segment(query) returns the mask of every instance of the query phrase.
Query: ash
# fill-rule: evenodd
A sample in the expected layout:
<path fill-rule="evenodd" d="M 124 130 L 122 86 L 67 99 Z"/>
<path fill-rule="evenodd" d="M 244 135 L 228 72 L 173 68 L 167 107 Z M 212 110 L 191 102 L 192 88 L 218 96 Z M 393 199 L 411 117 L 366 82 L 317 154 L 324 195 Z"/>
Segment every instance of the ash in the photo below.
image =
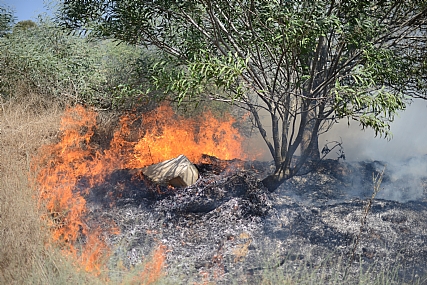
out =
<path fill-rule="evenodd" d="M 396 179 L 392 170 L 385 172 L 383 186 L 366 217 L 366 225 L 360 227 L 367 203 L 372 194 L 372 175 L 380 173 L 385 163 L 376 161 L 347 163 L 334 160 L 324 160 L 312 172 L 289 179 L 272 193 L 263 187 L 261 180 L 269 171 L 271 162 L 220 161 L 213 158 L 210 163 L 197 165 L 201 176 L 195 185 L 184 188 L 170 188 L 152 184 L 145 178 L 140 170 L 119 170 L 111 174 L 103 184 L 92 188 L 86 198 L 89 207 L 88 222 L 93 227 L 113 222 L 120 230 L 120 234 L 106 234 L 106 238 L 113 251 L 108 266 L 114 268 L 119 263 L 129 268 L 144 262 L 158 244 L 166 245 L 167 251 L 166 279 L 171 284 L 188 284 L 212 282 L 216 284 L 260 284 L 265 272 L 273 271 L 285 274 L 301 272 L 301 267 L 324 275 L 337 276 L 352 275 L 359 276 L 361 270 L 370 272 L 374 275 L 384 269 L 394 270 L 402 282 L 410 282 L 427 275 L 427 207 L 426 190 L 427 172 L 423 176 L 411 177 L 411 185 L 415 183 L 416 195 L 405 180 L 408 176 L 400 176 Z M 119 272 L 111 270 L 111 279 L 120 278 Z M 396 196 L 380 196 L 394 191 L 401 192 Z M 400 200 L 389 198 L 400 196 Z"/>

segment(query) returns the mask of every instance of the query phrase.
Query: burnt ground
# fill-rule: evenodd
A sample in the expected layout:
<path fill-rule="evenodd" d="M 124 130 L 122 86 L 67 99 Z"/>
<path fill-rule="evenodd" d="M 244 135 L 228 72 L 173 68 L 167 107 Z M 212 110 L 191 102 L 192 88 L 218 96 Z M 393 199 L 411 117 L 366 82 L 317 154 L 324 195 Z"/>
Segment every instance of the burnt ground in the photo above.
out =
<path fill-rule="evenodd" d="M 270 162 L 259 162 L 219 161 L 212 158 L 211 163 L 198 165 L 201 177 L 196 184 L 189 187 L 176 189 L 155 185 L 144 179 L 141 170 L 119 170 L 111 174 L 103 184 L 92 188 L 87 197 L 90 218 L 87 223 L 95 225 L 114 223 L 120 230 L 120 234 L 107 236 L 107 240 L 113 250 L 109 265 L 113 268 L 120 263 L 129 268 L 139 263 L 160 243 L 167 247 L 167 278 L 174 284 L 191 284 L 212 281 L 216 284 L 259 284 L 266 272 L 274 271 L 278 274 L 298 273 L 305 269 L 328 276 L 335 281 L 346 274 L 358 276 L 360 271 L 368 270 L 374 275 L 382 270 L 391 270 L 403 281 L 410 283 L 414 280 L 427 276 L 427 199 L 426 190 L 427 174 L 425 160 L 408 161 L 396 169 L 389 164 L 386 169 L 381 190 L 373 201 L 362 228 L 361 222 L 373 190 L 372 174 L 377 175 L 383 170 L 385 163 L 376 161 L 347 163 L 334 160 L 325 160 L 318 165 L 315 171 L 286 180 L 273 194 L 265 189 L 260 181 L 270 169 Z M 403 165 L 416 167 L 417 171 L 402 172 Z M 111 278 L 119 277 L 120 273 L 111 270 Z"/>

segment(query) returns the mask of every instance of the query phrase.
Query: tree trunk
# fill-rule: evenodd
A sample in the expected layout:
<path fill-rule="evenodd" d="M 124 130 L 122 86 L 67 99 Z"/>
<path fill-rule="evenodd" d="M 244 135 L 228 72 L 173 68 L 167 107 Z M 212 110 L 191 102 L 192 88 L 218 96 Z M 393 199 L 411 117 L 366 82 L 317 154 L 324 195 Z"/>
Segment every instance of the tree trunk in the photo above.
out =
<path fill-rule="evenodd" d="M 276 169 L 275 173 L 265 178 L 262 182 L 267 189 L 272 192 L 278 188 L 285 180 L 297 174 L 302 168 L 304 172 L 312 170 L 310 166 L 312 163 L 320 160 L 320 153 L 318 145 L 318 132 L 319 124 L 317 117 L 316 109 L 314 108 L 308 111 L 306 120 L 301 123 L 307 122 L 301 131 L 302 133 L 302 138 L 300 144 L 301 154 L 298 163 L 291 167 L 291 160 L 280 163 L 276 162 Z"/>
<path fill-rule="evenodd" d="M 279 173 L 275 173 L 273 174 L 268 176 L 262 180 L 263 185 L 271 192 L 275 191 L 288 177 L 284 176 Z"/>
<path fill-rule="evenodd" d="M 303 139 L 301 143 L 301 155 L 305 160 L 310 161 L 316 161 L 320 160 L 320 154 L 317 133 L 313 138 L 313 133 L 315 130 L 307 128 L 306 128 L 304 132 Z"/>
<path fill-rule="evenodd" d="M 316 161 L 320 160 L 320 154 L 318 140 L 318 129 L 317 131 L 318 124 L 316 124 L 317 118 L 317 114 L 315 109 L 309 110 L 307 121 L 308 122 L 304 129 L 303 136 L 300 147 L 301 151 L 301 158 L 309 162 Z"/>

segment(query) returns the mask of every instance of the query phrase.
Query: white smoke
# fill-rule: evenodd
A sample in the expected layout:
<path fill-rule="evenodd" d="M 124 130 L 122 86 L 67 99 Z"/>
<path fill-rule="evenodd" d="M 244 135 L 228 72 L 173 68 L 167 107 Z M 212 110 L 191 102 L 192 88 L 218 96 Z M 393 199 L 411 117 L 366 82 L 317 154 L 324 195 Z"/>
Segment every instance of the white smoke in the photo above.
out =
<path fill-rule="evenodd" d="M 427 101 L 421 100 L 415 100 L 408 108 L 399 114 L 391 125 L 392 138 L 388 140 L 384 138 L 376 137 L 372 130 L 361 130 L 361 127 L 356 122 L 348 126 L 347 121 L 336 124 L 329 133 L 319 138 L 320 147 L 328 141 L 335 140 L 342 140 L 347 160 L 352 161 L 381 161 L 386 165 L 385 174 L 387 178 L 382 183 L 380 192 L 378 193 L 377 198 L 392 200 L 403 202 L 420 199 L 424 194 L 424 189 L 427 183 Z M 332 153 L 330 158 L 334 158 Z M 381 169 L 376 170 L 381 172 Z"/>
<path fill-rule="evenodd" d="M 427 184 L 427 101 L 421 100 L 414 100 L 412 104 L 408 106 L 406 110 L 399 113 L 391 124 L 391 133 L 394 135 L 389 139 L 379 137 L 375 137 L 374 131 L 367 129 L 363 131 L 357 122 L 350 122 L 350 127 L 347 123 L 347 120 L 343 120 L 332 127 L 330 131 L 319 137 L 319 146 L 321 150 L 326 143 L 333 141 L 342 141 L 342 143 L 347 161 L 360 162 L 379 161 L 383 162 L 386 166 L 385 174 L 387 178 L 382 183 L 380 192 L 378 193 L 377 198 L 392 200 L 403 202 L 411 200 L 416 200 L 424 195 L 424 189 Z M 249 148 L 253 150 L 262 151 L 264 154 L 260 160 L 271 161 L 272 158 L 264 142 L 256 133 Z M 335 149 L 326 158 L 336 159 L 339 155 Z M 268 116 L 262 113 L 267 131 L 269 131 Z M 377 170 L 381 172 L 382 168 Z"/>
<path fill-rule="evenodd" d="M 357 122 L 351 122 L 349 127 L 346 119 L 333 126 L 330 131 L 319 138 L 319 145 L 321 149 L 327 141 L 338 141 L 342 140 L 347 160 L 352 161 L 377 160 L 391 162 L 399 161 L 427 154 L 427 101 L 421 100 L 414 100 L 414 102 L 404 111 L 399 114 L 391 125 L 392 138 L 389 140 L 380 137 L 376 137 L 373 131 L 369 129 L 362 130 Z"/>
<path fill-rule="evenodd" d="M 385 178 L 382 183 L 379 192 L 376 197 L 377 198 L 402 202 L 418 200 L 424 196 L 424 192 L 427 185 L 427 156 L 423 156 L 411 158 L 403 161 L 386 163 L 385 168 Z M 380 173 L 383 169 L 376 169 Z"/>

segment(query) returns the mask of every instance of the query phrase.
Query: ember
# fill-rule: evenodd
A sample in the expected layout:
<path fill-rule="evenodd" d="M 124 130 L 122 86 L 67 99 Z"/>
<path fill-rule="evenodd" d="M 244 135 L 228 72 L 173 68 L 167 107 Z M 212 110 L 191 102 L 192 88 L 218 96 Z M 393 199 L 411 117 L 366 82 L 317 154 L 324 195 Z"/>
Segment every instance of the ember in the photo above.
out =
<path fill-rule="evenodd" d="M 200 120 L 188 119 L 175 114 L 170 106 L 164 105 L 141 116 L 131 114 L 121 117 L 119 129 L 114 133 L 108 148 L 103 149 L 94 139 L 94 135 L 97 131 L 97 113 L 78 106 L 67 109 L 62 119 L 60 140 L 56 143 L 42 147 L 39 152 L 39 156 L 33 159 L 32 166 L 38 172 L 37 181 L 40 192 L 41 203 L 46 206 L 54 240 L 62 244 L 65 251 L 73 254 L 82 261 L 86 269 L 100 272 L 99 260 L 102 254 L 108 253 L 108 247 L 102 237 L 105 232 L 109 234 L 120 232 L 111 220 L 108 227 L 95 228 L 89 220 L 86 198 L 93 187 L 102 183 L 108 175 L 119 169 L 136 169 L 172 158 L 183 154 L 195 163 L 201 162 L 204 153 L 222 159 L 247 158 L 242 149 L 242 137 L 233 126 L 234 119 L 230 117 L 222 121 L 218 120 L 211 113 L 206 113 Z M 85 241 L 82 250 L 77 250 L 76 244 L 83 237 Z"/>

